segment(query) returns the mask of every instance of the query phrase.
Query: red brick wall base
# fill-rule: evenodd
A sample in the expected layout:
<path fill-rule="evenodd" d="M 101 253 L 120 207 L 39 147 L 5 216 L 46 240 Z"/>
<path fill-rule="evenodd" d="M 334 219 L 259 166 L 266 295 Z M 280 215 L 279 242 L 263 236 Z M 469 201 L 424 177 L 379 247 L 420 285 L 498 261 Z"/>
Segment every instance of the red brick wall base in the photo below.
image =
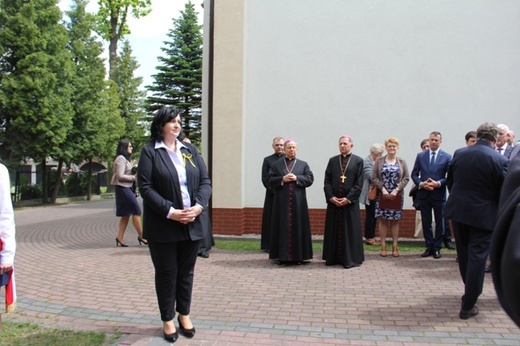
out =
<path fill-rule="evenodd" d="M 212 226 L 214 234 L 229 235 L 260 234 L 261 230 L 262 208 L 244 208 L 240 209 L 222 208 L 212 208 Z M 399 237 L 412 238 L 414 235 L 416 210 L 403 210 L 403 217 L 400 222 L 400 226 Z M 309 209 L 312 234 L 321 236 L 324 232 L 325 217 L 326 209 Z M 361 213 L 362 227 L 364 228 L 365 209 L 361 209 Z M 377 230 L 375 235 L 378 236 Z"/>

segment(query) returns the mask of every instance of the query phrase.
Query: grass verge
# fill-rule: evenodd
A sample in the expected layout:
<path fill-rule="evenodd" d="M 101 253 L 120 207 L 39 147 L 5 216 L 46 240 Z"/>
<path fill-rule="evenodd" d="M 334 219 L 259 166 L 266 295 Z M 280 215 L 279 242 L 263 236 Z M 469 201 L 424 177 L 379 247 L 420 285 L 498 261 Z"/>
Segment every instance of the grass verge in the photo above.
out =
<path fill-rule="evenodd" d="M 229 250 L 252 251 L 260 249 L 260 240 L 256 239 L 229 239 L 223 238 L 221 239 L 215 238 L 215 248 Z M 419 241 L 400 241 L 398 245 L 400 252 L 420 252 L 424 251 L 424 243 Z M 323 251 L 323 241 L 319 240 L 317 241 L 313 241 L 313 251 Z M 364 251 L 379 251 L 380 246 L 371 246 L 364 243 Z M 387 249 L 391 249 L 392 242 L 387 240 Z"/>
<path fill-rule="evenodd" d="M 113 344 L 121 335 L 108 335 L 103 333 L 74 331 L 66 329 L 61 329 L 45 328 L 32 323 L 18 322 L 10 322 L 4 321 L 2 330 L 0 330 L 0 345 L 19 346 L 33 345 L 46 346 L 56 345 L 65 346 L 103 346 Z"/>

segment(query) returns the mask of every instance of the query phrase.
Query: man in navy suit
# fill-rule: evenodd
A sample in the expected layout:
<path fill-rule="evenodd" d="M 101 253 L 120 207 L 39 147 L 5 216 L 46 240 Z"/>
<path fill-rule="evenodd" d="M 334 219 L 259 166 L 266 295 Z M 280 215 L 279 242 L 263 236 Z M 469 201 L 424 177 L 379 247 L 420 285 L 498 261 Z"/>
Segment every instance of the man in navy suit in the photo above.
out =
<path fill-rule="evenodd" d="M 440 132 L 434 130 L 429 137 L 429 149 L 422 152 L 417 155 L 412 173 L 412 178 L 418 189 L 416 197 L 420 207 L 422 222 L 423 232 L 425 240 L 426 249 L 421 256 L 424 257 L 432 256 L 436 259 L 441 258 L 440 249 L 444 239 L 445 231 L 444 210 L 446 199 L 446 176 L 452 157 L 450 154 L 440 149 L 440 145 L 442 142 L 442 136 Z M 432 211 L 433 209 L 435 220 L 435 235 L 433 234 L 432 223 Z M 448 247 L 453 248 L 450 242 Z"/>
<path fill-rule="evenodd" d="M 467 319 L 475 316 L 479 313 L 475 304 L 482 291 L 485 273 L 486 262 L 490 249 L 490 245 L 494 227 L 497 222 L 499 199 L 509 160 L 494 149 L 499 130 L 495 124 L 485 123 L 477 129 L 477 143 L 472 146 L 458 149 L 455 153 L 448 172 L 447 183 L 450 195 L 446 204 L 446 217 L 452 220 L 456 243 L 459 267 L 460 272 L 465 288 L 459 315 L 460 319 Z"/>

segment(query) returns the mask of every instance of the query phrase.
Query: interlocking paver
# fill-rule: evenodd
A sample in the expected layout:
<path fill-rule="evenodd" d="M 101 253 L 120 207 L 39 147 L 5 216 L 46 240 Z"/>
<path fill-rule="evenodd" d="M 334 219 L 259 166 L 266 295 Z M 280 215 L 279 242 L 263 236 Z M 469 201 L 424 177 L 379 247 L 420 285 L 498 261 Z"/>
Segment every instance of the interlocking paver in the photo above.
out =
<path fill-rule="evenodd" d="M 478 317 L 465 321 L 458 318 L 462 287 L 454 252 L 444 251 L 441 260 L 423 259 L 416 253 L 403 253 L 400 258 L 381 258 L 376 251 L 366 253 L 366 262 L 359 268 L 345 270 L 341 267 L 325 267 L 320 253 L 315 253 L 314 260 L 305 266 L 277 267 L 263 251 L 232 251 L 212 249 L 209 259 L 199 259 L 196 268 L 191 316 L 198 332 L 193 339 L 179 338 L 177 345 L 309 345 L 319 344 L 342 345 L 520 345 L 520 331 L 498 305 L 490 275 L 486 276 L 484 291 L 478 303 L 481 313 Z M 115 345 L 152 346 L 169 344 L 161 338 L 161 324 L 157 310 L 152 267 L 147 247 L 137 245 L 137 233 L 130 228 L 124 236 L 130 248 L 114 247 L 118 220 L 114 215 L 113 200 L 15 210 L 18 247 L 16 264 L 19 307 L 16 313 L 3 318 L 10 320 L 33 321 L 45 325 L 123 334 Z"/>

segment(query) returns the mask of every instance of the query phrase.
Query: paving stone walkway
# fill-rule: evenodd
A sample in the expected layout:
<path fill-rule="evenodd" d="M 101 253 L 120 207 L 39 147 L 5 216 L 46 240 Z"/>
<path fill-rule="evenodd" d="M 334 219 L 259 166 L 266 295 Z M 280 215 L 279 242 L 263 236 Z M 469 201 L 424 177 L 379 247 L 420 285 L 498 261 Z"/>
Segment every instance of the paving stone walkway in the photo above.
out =
<path fill-rule="evenodd" d="M 496 298 L 490 275 L 486 276 L 484 292 L 479 301 L 480 316 L 465 321 L 458 318 L 462 285 L 453 251 L 444 251 L 442 259 L 421 258 L 419 253 L 403 253 L 400 258 L 381 258 L 377 252 L 367 251 L 364 266 L 348 270 L 338 267 L 325 267 L 320 253 L 315 253 L 312 262 L 303 266 L 279 267 L 269 260 L 267 254 L 259 251 L 231 251 L 212 249 L 209 259 L 198 258 L 191 316 L 198 333 L 193 339 L 179 338 L 177 345 L 311 345 L 321 344 L 350 345 L 520 345 L 520 331 L 503 311 Z M 16 262 L 19 308 L 15 314 L 2 317 L 6 320 L 34 321 L 44 325 L 123 334 L 114 345 L 158 345 L 169 344 L 163 340 L 154 289 L 153 270 L 147 247 L 138 245 L 136 232 L 130 228 L 125 236 L 128 248 L 115 247 L 115 238 L 118 220 L 114 215 L 114 200 L 23 209 L 15 211 L 18 247 Z"/>

